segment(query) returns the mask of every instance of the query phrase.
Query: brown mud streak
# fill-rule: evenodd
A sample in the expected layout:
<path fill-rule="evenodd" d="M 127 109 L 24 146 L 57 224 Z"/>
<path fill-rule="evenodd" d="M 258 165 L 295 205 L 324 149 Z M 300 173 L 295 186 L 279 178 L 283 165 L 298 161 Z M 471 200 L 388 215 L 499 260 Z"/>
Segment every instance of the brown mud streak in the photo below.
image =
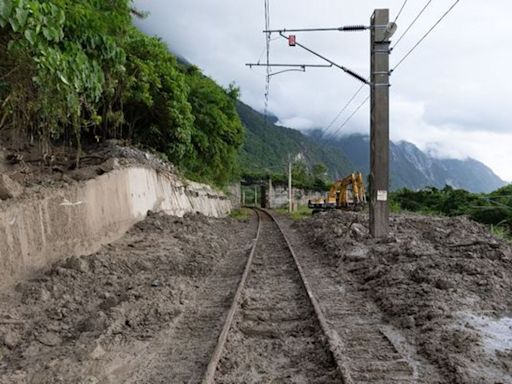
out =
<path fill-rule="evenodd" d="M 300 277 L 300 283 L 306 292 L 313 309 L 329 347 L 329 351 L 336 366 L 335 370 L 337 370 L 344 384 L 353 384 L 345 364 L 342 358 L 342 354 L 341 341 L 336 337 L 336 333 L 330 329 L 317 301 L 312 293 L 311 288 L 306 279 L 302 268 L 289 242 L 276 219 L 268 211 L 261 209 L 255 209 L 258 216 L 258 230 L 256 238 L 242 278 L 238 288 L 231 308 L 226 320 L 217 345 L 211 359 L 202 382 L 204 384 L 213 384 L 215 381 L 215 375 L 228 338 L 229 332 L 233 325 L 235 314 L 240 305 L 242 294 L 245 288 L 247 277 L 250 271 L 260 236 L 261 228 L 261 214 L 267 215 L 276 226 L 285 242 L 287 249 L 292 256 L 294 265 Z"/>

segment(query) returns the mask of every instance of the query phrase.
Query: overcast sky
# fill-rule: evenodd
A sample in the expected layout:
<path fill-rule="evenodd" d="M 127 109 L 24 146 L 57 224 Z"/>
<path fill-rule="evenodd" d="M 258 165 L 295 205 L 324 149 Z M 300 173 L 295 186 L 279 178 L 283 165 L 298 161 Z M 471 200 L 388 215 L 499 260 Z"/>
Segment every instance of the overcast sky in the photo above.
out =
<path fill-rule="evenodd" d="M 509 70 L 511 61 L 509 13 L 512 9 L 511 0 L 461 0 L 454 10 L 393 74 L 391 93 L 391 136 L 394 141 L 406 140 L 440 157 L 473 157 L 485 163 L 505 180 L 512 181 L 512 82 Z M 148 19 L 136 22 L 145 32 L 162 37 L 172 50 L 198 66 L 208 75 L 225 86 L 234 81 L 241 89 L 242 100 L 261 112 L 264 104 L 265 68 L 247 68 L 244 63 L 264 61 L 264 0 L 136 0 L 137 7 L 150 12 Z M 337 68 L 311 69 L 304 72 L 289 72 L 272 78 L 269 105 L 269 111 L 277 116 L 283 125 L 299 129 L 326 128 L 361 84 Z M 404 0 L 270 0 L 271 28 L 295 28 L 334 27 L 357 24 L 367 25 L 374 8 L 389 8 L 393 20 Z M 297 40 L 335 61 L 365 76 L 369 75 L 369 33 L 323 32 L 297 34 Z M 454 0 L 433 0 L 423 15 L 393 51 L 391 65 L 399 60 L 452 4 Z M 271 63 L 309 63 L 322 64 L 321 60 L 297 47 L 291 49 L 285 40 L 279 38 L 271 43 Z M 401 35 L 428 0 L 409 0 L 399 20 L 395 40 Z M 369 110 L 365 105 L 340 132 L 345 133 L 369 133 Z M 369 90 L 364 89 L 331 129 L 335 131 L 368 94 Z"/>

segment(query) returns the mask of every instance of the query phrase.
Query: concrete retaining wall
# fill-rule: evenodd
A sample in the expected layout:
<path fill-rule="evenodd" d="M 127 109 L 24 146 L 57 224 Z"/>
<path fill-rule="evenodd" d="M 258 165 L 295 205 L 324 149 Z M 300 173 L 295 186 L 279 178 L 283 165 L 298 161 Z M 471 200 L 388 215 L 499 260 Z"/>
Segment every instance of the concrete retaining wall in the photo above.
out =
<path fill-rule="evenodd" d="M 72 255 L 90 254 L 98 250 L 102 245 L 113 241 L 121 236 L 136 222 L 144 218 L 148 210 L 161 211 L 177 216 L 181 216 L 188 212 L 200 212 L 208 216 L 221 217 L 227 215 L 231 209 L 231 203 L 223 194 L 199 183 L 184 182 L 174 175 L 166 173 L 158 173 L 154 170 L 142 167 L 135 167 L 115 170 L 86 182 L 60 189 L 52 189 L 25 198 L 0 201 L 0 288 L 10 285 L 61 258 Z"/>
<path fill-rule="evenodd" d="M 264 186 L 267 189 L 266 194 L 267 205 L 272 208 L 277 208 L 284 207 L 288 206 L 288 187 L 279 186 L 271 186 L 270 191 L 268 186 Z M 316 192 L 307 191 L 297 188 L 293 188 L 293 202 L 295 207 L 299 206 L 303 206 L 307 205 L 309 200 L 313 200 L 322 197 L 322 193 Z"/>

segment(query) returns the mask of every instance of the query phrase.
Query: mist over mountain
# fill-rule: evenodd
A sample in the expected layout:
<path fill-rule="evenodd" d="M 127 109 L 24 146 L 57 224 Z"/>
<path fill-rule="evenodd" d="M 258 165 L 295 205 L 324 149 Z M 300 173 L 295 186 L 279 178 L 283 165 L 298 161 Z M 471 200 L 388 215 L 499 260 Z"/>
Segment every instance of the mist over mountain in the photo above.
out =
<path fill-rule="evenodd" d="M 329 177 L 334 178 L 342 177 L 355 170 L 361 171 L 367 176 L 369 172 L 369 137 L 365 135 L 353 135 L 334 138 L 327 138 L 320 129 L 304 132 L 276 125 L 276 119 L 269 118 L 266 125 L 264 115 L 239 101 L 238 112 L 246 128 L 246 139 L 240 159 L 243 169 L 251 171 L 262 170 L 270 170 L 274 172 L 284 172 L 288 156 L 300 154 L 309 167 L 321 162 L 327 166 Z M 507 184 L 484 164 L 471 158 L 465 160 L 436 158 L 422 151 L 412 143 L 402 141 L 390 143 L 390 187 L 392 191 L 404 187 L 415 190 L 430 186 L 441 188 L 446 185 L 474 192 L 490 192 Z"/>
<path fill-rule="evenodd" d="M 442 159 L 434 157 L 422 151 L 416 146 L 408 141 L 390 142 L 390 188 L 394 190 L 405 187 L 412 189 L 419 189 L 429 186 L 441 188 L 447 185 L 460 189 L 464 189 L 473 192 L 491 192 L 507 184 L 483 163 L 471 158 L 463 159 Z M 369 135 L 351 135 L 330 140 L 330 146 L 335 150 L 342 151 L 349 160 L 360 170 L 368 175 L 369 170 Z M 315 137 L 318 141 L 322 141 L 320 132 L 316 131 L 311 133 L 311 137 Z"/>

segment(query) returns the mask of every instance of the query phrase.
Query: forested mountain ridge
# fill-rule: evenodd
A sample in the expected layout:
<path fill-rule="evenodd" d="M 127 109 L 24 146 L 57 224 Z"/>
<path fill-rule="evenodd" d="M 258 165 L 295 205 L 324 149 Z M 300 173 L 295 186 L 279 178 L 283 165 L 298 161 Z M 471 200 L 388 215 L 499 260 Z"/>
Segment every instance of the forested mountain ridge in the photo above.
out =
<path fill-rule="evenodd" d="M 502 180 L 486 165 L 472 158 L 462 160 L 456 159 L 442 159 L 436 158 L 422 151 L 410 142 L 390 142 L 390 184 L 392 191 L 403 187 L 415 190 L 427 187 L 433 187 L 442 188 L 446 185 L 456 188 L 463 189 L 473 192 L 490 192 L 504 186 L 506 182 Z M 364 174 L 369 172 L 369 137 L 365 135 L 351 135 L 332 140 L 332 145 L 338 147 Z"/>
<path fill-rule="evenodd" d="M 237 109 L 240 117 L 246 129 L 245 140 L 240 156 L 240 164 L 243 171 L 257 172 L 285 173 L 288 161 L 288 156 L 299 156 L 306 164 L 310 168 L 316 164 L 321 163 L 327 167 L 329 176 L 333 178 L 340 177 L 353 170 L 355 166 L 340 152 L 332 152 L 310 137 L 297 130 L 275 125 L 276 120 L 269 116 L 266 125 L 264 115 L 256 111 L 244 103 L 238 102 Z"/>
<path fill-rule="evenodd" d="M 312 130 L 306 133 L 276 125 L 270 122 L 265 126 L 264 116 L 243 103 L 238 103 L 238 112 L 246 129 L 246 138 L 240 158 L 241 165 L 243 170 L 266 169 L 283 172 L 289 153 L 293 155 L 302 154 L 310 168 L 317 162 L 322 162 L 327 167 L 329 178 L 341 177 L 355 170 L 359 170 L 368 176 L 369 171 L 369 137 L 364 135 L 353 135 L 334 138 L 328 137 L 320 130 Z M 498 189 L 506 184 L 486 166 L 477 160 L 437 159 L 423 152 L 413 144 L 408 142 L 390 142 L 390 189 L 409 188 L 415 190 L 430 186 L 442 188 L 446 185 L 474 192 L 488 192 Z"/>

